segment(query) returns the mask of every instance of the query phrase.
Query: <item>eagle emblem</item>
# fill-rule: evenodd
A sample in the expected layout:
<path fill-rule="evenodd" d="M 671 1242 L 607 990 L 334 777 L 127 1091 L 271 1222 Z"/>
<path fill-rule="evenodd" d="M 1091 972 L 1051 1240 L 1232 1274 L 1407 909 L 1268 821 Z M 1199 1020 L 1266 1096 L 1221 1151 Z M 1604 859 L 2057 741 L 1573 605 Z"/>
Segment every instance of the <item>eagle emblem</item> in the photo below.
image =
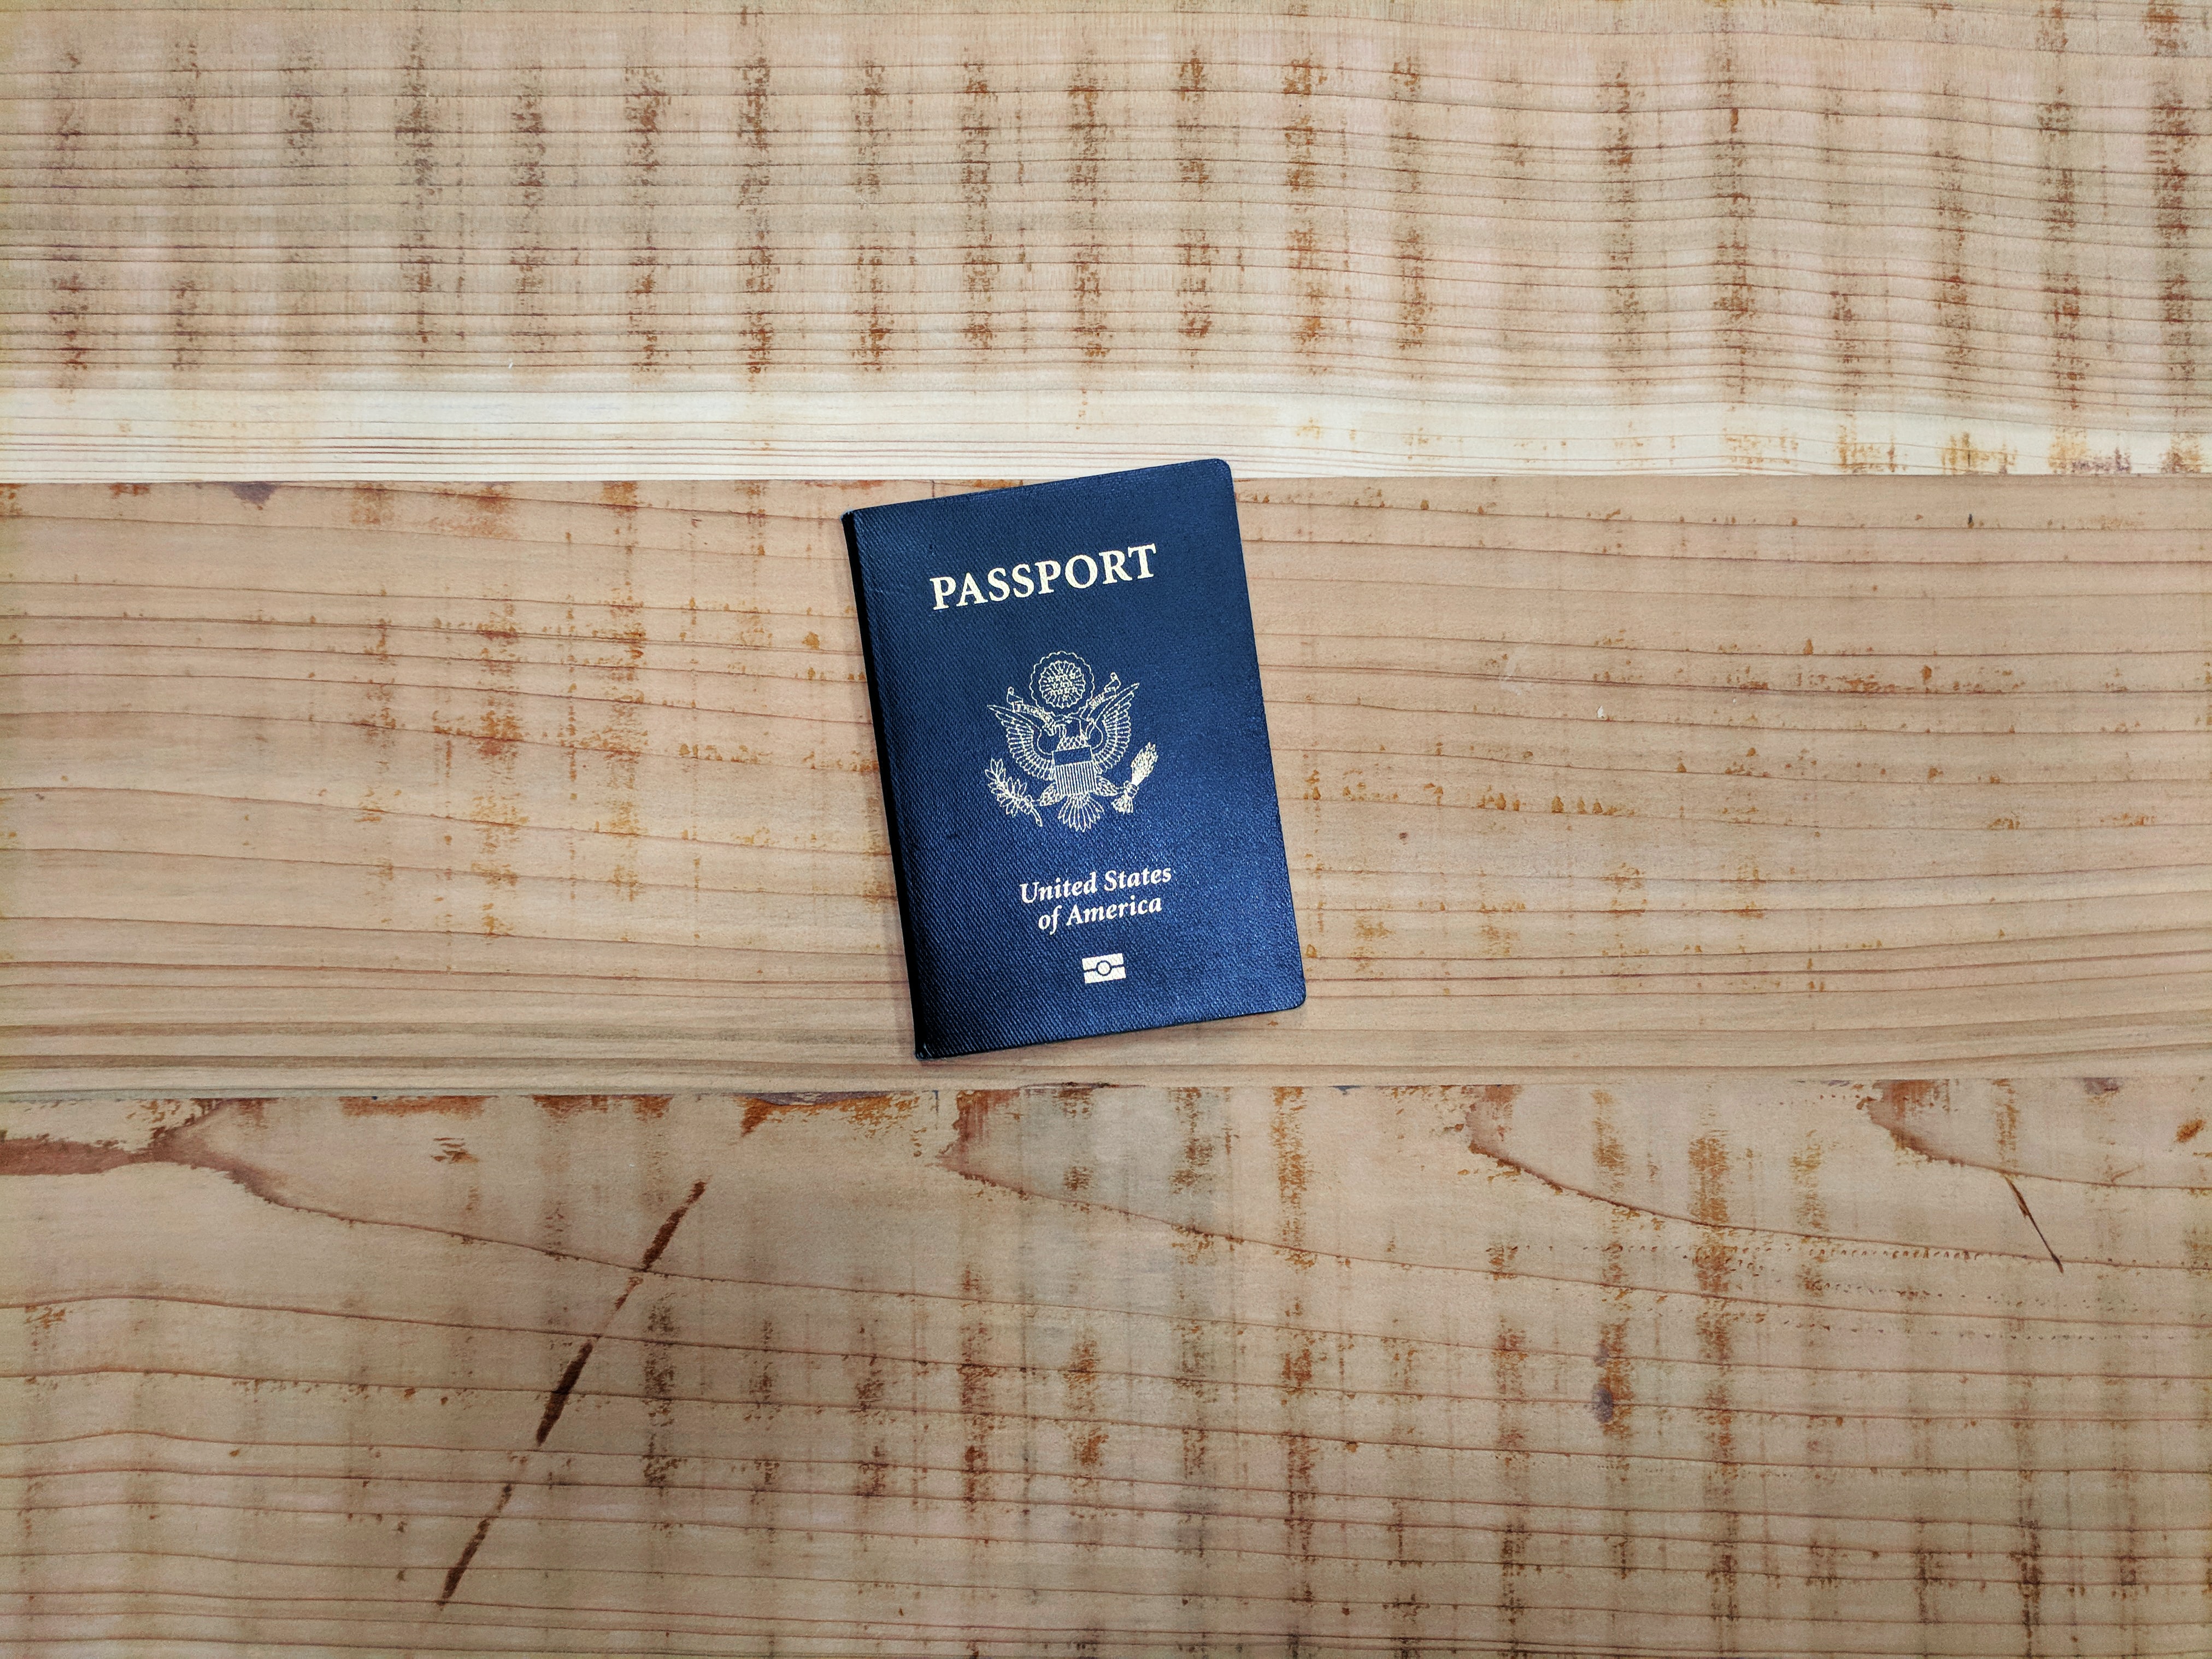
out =
<path fill-rule="evenodd" d="M 1134 756 L 1125 782 L 1116 785 L 1107 775 L 1127 752 L 1132 736 L 1132 704 L 1138 685 L 1123 686 L 1115 673 L 1100 688 L 1087 661 L 1072 652 L 1054 651 L 1039 659 L 1030 672 L 1026 700 L 1009 686 L 1003 702 L 989 708 L 1004 729 L 1011 757 L 1022 772 L 1047 786 L 1033 799 L 1025 786 L 1008 772 L 1004 758 L 994 758 L 984 775 L 992 796 L 1009 817 L 1025 815 L 1042 828 L 1042 809 L 1056 806 L 1059 822 L 1079 833 L 1093 826 L 1109 803 L 1120 813 L 1133 812 L 1138 790 L 1158 761 L 1157 749 L 1149 742 Z"/>

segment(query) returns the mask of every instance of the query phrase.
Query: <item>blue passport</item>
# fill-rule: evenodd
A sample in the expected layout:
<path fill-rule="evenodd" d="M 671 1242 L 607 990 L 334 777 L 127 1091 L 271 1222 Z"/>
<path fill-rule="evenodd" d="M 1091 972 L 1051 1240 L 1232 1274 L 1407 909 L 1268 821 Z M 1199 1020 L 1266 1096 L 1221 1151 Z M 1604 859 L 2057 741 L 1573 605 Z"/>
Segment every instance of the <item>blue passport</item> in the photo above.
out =
<path fill-rule="evenodd" d="M 1210 460 L 855 510 L 846 517 L 913 1004 L 916 1052 L 923 1059 L 1290 1009 L 1305 997 L 1231 473 Z"/>

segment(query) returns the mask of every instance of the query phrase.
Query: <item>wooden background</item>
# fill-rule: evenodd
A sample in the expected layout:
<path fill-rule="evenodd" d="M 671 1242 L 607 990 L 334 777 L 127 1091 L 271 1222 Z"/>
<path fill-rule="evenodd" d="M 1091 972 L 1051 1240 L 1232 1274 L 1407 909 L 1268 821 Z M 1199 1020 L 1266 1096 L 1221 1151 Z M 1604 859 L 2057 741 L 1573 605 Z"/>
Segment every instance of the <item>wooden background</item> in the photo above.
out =
<path fill-rule="evenodd" d="M 1825 1085 L 1644 1079 L 1607 1085 L 1393 1089 L 1064 1087 L 830 1096 L 380 1096 L 23 1103 L 1 1155 L 33 1303 L 11 1327 L 10 1462 L 27 1474 L 13 1540 L 17 1651 L 849 1653 L 2202 1654 L 2208 1622 L 2206 1109 L 2201 1083 Z"/>
<path fill-rule="evenodd" d="M 40 1654 L 1293 1654 L 2202 1656 L 2212 1651 L 2211 495 L 2206 487 L 2205 6 L 1399 5 L 1270 19 L 1238 9 L 71 8 L 0 12 L 0 1647 Z M 921 1066 L 915 1061 L 838 513 L 853 504 L 1201 453 L 1235 464 L 1310 1002 L 1294 1014 Z"/>
<path fill-rule="evenodd" d="M 1510 3 L 1318 4 L 1276 20 L 1242 6 L 863 8 L 802 3 L 729 8 L 88 6 L 10 9 L 0 42 L 9 217 L 0 240 L 0 436 L 46 477 L 1031 477 L 1220 452 L 1243 474 L 1631 469 L 2112 472 L 2199 469 L 2204 459 L 2212 303 L 2205 264 L 2208 10 L 2202 3 Z"/>
<path fill-rule="evenodd" d="M 956 1079 L 1408 1081 L 1640 1066 L 2104 1071 L 2201 1061 L 2212 912 L 2209 495 L 2197 479 L 1248 482 L 1240 501 L 1310 1000 L 1294 1013 L 924 1066 L 915 1063 L 848 570 L 836 514 L 929 484 L 599 485 L 457 490 L 295 486 L 26 487 L 2 518 L 15 615 L 8 949 L 15 1087 L 264 1091 L 382 1081 L 428 1089 L 799 1087 Z M 987 677 L 963 720 L 995 746 Z"/>

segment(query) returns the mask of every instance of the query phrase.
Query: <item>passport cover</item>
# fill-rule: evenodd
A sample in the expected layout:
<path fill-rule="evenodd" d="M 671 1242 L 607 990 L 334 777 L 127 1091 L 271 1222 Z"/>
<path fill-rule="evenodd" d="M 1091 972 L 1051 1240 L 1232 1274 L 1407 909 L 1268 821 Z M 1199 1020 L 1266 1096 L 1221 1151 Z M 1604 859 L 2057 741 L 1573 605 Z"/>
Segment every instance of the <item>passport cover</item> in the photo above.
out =
<path fill-rule="evenodd" d="M 843 517 L 854 576 L 920 1057 L 924 1059 L 1295 1008 L 1305 997 L 1231 474 L 1218 459 L 854 510 Z"/>

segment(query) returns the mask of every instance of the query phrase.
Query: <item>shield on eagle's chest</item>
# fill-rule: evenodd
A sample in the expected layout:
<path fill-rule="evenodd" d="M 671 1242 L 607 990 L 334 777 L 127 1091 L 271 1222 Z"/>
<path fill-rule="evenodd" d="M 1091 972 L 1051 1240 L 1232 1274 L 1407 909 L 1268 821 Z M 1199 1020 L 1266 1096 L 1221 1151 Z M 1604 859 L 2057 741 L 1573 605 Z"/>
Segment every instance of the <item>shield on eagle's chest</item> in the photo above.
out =
<path fill-rule="evenodd" d="M 1108 788 L 1101 776 L 1090 744 L 1070 742 L 1056 750 L 1053 757 L 1053 775 L 1047 798 L 1079 799 L 1089 794 L 1107 793 Z"/>
<path fill-rule="evenodd" d="M 1095 761 L 1090 758 L 1086 751 L 1083 758 L 1072 762 L 1056 758 L 1054 769 L 1054 786 L 1062 796 L 1071 798 L 1108 793 L 1109 787 L 1101 776 Z"/>
<path fill-rule="evenodd" d="M 1088 830 L 1103 811 L 1101 801 L 1115 793 L 1103 777 L 1092 744 L 1066 738 L 1054 753 L 1052 782 L 1040 799 L 1042 804 L 1058 803 L 1060 822 L 1078 831 Z"/>

